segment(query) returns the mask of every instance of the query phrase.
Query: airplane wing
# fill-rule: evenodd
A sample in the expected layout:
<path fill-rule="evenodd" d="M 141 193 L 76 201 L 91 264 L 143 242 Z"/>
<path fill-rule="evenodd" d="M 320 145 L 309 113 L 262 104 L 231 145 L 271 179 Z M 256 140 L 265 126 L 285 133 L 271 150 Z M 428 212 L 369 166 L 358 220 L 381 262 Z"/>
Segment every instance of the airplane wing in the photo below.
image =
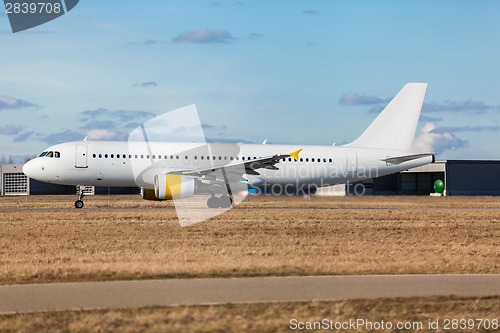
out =
<path fill-rule="evenodd" d="M 396 165 L 409 161 L 416 159 L 417 159 L 430 156 L 434 156 L 434 153 L 418 153 L 420 154 L 405 155 L 403 156 L 389 157 L 380 160 L 387 162 L 388 164 L 392 164 Z"/>
<path fill-rule="evenodd" d="M 275 165 L 284 158 L 292 157 L 294 160 L 298 160 L 298 155 L 303 149 L 299 149 L 288 154 L 278 154 L 271 156 L 254 159 L 246 161 L 241 161 L 237 163 L 230 164 L 219 166 L 215 166 L 211 168 L 192 170 L 182 170 L 170 172 L 171 173 L 184 175 L 203 179 L 207 179 L 207 176 L 212 175 L 224 168 L 225 174 L 233 176 L 230 178 L 237 177 L 242 177 L 242 170 L 245 174 L 258 175 L 260 174 L 255 170 L 262 169 L 279 170 Z"/>

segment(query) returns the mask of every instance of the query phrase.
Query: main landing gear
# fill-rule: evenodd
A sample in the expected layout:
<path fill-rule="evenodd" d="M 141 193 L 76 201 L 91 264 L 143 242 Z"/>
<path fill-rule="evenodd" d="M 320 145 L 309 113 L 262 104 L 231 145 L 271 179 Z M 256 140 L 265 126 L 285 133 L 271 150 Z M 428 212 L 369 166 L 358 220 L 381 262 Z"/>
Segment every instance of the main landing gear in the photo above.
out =
<path fill-rule="evenodd" d="M 83 186 L 77 185 L 79 186 L 76 186 L 78 193 L 78 198 L 75 202 L 74 204 L 75 208 L 80 209 L 84 207 L 84 203 L 83 200 L 85 187 Z"/>
<path fill-rule="evenodd" d="M 232 205 L 233 200 L 230 196 L 224 195 L 220 197 L 215 197 L 217 196 L 213 195 L 207 200 L 207 204 L 209 208 L 230 208 Z"/>
<path fill-rule="evenodd" d="M 215 190 L 213 185 L 212 185 L 210 193 L 210 197 L 207 201 L 207 206 L 210 208 L 229 208 L 232 206 L 233 202 L 233 197 L 231 188 L 229 185 L 229 180 L 224 167 L 221 170 L 227 192 L 227 195 L 223 195 L 220 197 L 216 197 L 215 194 Z"/>

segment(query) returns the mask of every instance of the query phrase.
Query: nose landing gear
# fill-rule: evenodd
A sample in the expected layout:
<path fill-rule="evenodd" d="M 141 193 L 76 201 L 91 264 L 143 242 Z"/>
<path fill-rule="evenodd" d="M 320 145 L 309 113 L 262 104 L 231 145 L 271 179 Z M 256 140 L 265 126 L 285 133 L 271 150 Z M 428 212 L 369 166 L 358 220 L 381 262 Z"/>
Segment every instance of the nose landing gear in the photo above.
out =
<path fill-rule="evenodd" d="M 77 186 L 76 186 L 78 193 L 78 198 L 75 202 L 74 204 L 75 208 L 80 209 L 84 207 L 84 202 L 83 202 L 85 186 L 81 186 L 79 185 Z"/>

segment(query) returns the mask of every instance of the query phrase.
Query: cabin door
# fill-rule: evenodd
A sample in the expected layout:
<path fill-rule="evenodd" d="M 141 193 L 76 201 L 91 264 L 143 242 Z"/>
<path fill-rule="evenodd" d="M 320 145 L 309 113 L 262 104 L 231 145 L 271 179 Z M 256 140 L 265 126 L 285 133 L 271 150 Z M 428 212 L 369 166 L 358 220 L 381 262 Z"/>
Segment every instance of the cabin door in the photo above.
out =
<path fill-rule="evenodd" d="M 76 154 L 75 167 L 78 168 L 86 168 L 88 167 L 87 162 L 87 146 L 85 145 L 77 145 L 76 148 Z"/>

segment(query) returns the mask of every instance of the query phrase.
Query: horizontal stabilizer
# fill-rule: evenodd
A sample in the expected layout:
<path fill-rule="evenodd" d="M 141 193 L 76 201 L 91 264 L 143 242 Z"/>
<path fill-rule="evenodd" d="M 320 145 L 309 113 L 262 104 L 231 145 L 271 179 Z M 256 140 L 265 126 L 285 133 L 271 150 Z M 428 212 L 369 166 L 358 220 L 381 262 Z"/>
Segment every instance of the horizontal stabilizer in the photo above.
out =
<path fill-rule="evenodd" d="M 389 157 L 381 160 L 386 162 L 389 164 L 397 165 L 405 162 L 421 158 L 430 156 L 434 156 L 434 154 L 432 153 L 419 153 L 421 154 L 403 155 L 405 156 Z"/>

